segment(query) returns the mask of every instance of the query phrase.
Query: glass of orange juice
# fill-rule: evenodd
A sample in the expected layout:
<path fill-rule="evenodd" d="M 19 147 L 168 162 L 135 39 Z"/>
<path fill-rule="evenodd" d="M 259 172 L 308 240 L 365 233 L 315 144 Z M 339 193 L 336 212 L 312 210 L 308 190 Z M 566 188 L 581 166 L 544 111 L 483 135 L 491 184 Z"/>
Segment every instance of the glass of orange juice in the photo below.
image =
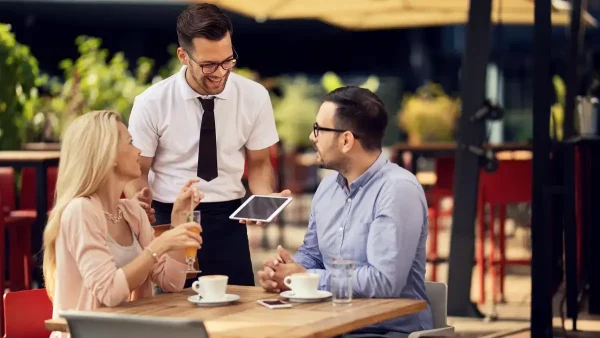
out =
<path fill-rule="evenodd" d="M 195 269 L 194 264 L 196 260 L 197 252 L 197 247 L 189 247 L 185 249 L 186 262 L 188 267 L 185 273 L 200 273 L 201 271 Z M 188 221 L 191 222 L 195 222 L 201 225 L 201 212 L 198 210 L 194 210 L 190 215 Z M 191 230 L 198 233 L 200 232 L 195 229 Z"/>

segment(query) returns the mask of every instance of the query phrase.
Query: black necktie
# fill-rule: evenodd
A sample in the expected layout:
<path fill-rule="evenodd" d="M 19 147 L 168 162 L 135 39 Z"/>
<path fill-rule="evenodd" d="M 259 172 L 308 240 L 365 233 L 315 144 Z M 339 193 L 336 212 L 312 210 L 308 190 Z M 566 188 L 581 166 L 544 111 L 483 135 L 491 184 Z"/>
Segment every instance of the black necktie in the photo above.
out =
<path fill-rule="evenodd" d="M 215 121 L 214 114 L 214 98 L 207 99 L 203 99 L 199 97 L 199 99 L 204 111 L 202 119 L 200 134 L 198 160 L 197 173 L 198 177 L 206 181 L 210 181 L 214 179 L 218 176 L 217 158 L 216 139 Z"/>

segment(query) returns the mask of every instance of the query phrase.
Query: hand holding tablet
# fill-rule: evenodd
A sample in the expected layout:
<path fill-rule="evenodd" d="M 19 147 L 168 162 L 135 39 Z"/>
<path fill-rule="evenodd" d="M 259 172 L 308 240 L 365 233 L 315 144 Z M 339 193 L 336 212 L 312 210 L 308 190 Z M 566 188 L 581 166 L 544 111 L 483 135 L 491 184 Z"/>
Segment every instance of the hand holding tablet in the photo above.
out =
<path fill-rule="evenodd" d="M 260 225 L 271 222 L 292 200 L 292 198 L 288 196 L 280 196 L 280 194 L 275 194 L 273 195 L 253 195 L 249 197 L 247 201 L 242 204 L 234 213 L 230 215 L 230 219 L 240 220 L 240 223 L 252 225 L 253 224 Z"/>

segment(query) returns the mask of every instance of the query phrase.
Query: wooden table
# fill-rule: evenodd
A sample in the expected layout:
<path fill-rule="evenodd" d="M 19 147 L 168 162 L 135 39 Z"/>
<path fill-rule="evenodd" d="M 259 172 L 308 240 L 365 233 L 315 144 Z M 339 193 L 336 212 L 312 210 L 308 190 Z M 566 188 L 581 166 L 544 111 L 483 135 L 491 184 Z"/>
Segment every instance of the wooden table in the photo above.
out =
<path fill-rule="evenodd" d="M 239 294 L 242 298 L 232 305 L 220 307 L 197 307 L 186 300 L 188 296 L 196 294 L 189 288 L 180 293 L 162 294 L 132 302 L 113 308 L 101 308 L 96 311 L 137 315 L 202 319 L 211 338 L 240 337 L 330 337 L 335 336 L 401 316 L 405 316 L 426 309 L 426 301 L 403 299 L 354 299 L 351 305 L 334 306 L 330 300 L 318 303 L 294 304 L 293 308 L 272 310 L 256 304 L 257 300 L 277 297 L 277 295 L 267 293 L 259 287 L 237 286 L 228 286 L 228 293 Z M 68 328 L 65 320 L 60 318 L 45 321 L 47 330 L 67 332 Z"/>

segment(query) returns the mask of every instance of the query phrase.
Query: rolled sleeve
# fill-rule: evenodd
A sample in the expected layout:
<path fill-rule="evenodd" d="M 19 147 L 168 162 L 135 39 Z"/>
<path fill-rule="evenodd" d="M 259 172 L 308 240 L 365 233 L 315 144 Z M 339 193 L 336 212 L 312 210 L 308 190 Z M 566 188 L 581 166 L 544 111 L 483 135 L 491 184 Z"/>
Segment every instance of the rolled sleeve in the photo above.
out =
<path fill-rule="evenodd" d="M 154 266 L 151 272 L 151 280 L 165 291 L 170 292 L 179 292 L 183 290 L 185 282 L 187 265 L 172 258 L 168 253 L 165 253 L 159 257 L 158 261 Z M 137 209 L 138 216 L 137 217 L 140 221 L 140 237 L 145 239 L 142 241 L 147 244 L 152 242 L 155 238 L 153 229 L 143 208 L 137 203 L 128 200 L 126 204 L 132 208 Z"/>
<path fill-rule="evenodd" d="M 164 254 L 160 257 L 159 261 L 155 266 L 152 272 L 152 281 L 157 284 L 166 292 L 179 292 L 183 290 L 185 282 L 187 265 L 180 262 L 172 258 L 168 254 Z"/>
<path fill-rule="evenodd" d="M 265 89 L 262 93 L 262 102 L 251 132 L 249 137 L 246 142 L 245 147 L 250 150 L 259 150 L 267 148 L 271 146 L 279 141 L 278 133 L 277 132 L 273 110 L 270 98 L 267 91 Z"/>
<path fill-rule="evenodd" d="M 154 157 L 158 144 L 159 137 L 157 124 L 155 120 L 156 114 L 152 114 L 151 106 L 149 102 L 138 97 L 135 99 L 128 122 L 128 129 L 132 137 L 134 145 L 141 150 L 141 156 L 148 157 Z"/>

